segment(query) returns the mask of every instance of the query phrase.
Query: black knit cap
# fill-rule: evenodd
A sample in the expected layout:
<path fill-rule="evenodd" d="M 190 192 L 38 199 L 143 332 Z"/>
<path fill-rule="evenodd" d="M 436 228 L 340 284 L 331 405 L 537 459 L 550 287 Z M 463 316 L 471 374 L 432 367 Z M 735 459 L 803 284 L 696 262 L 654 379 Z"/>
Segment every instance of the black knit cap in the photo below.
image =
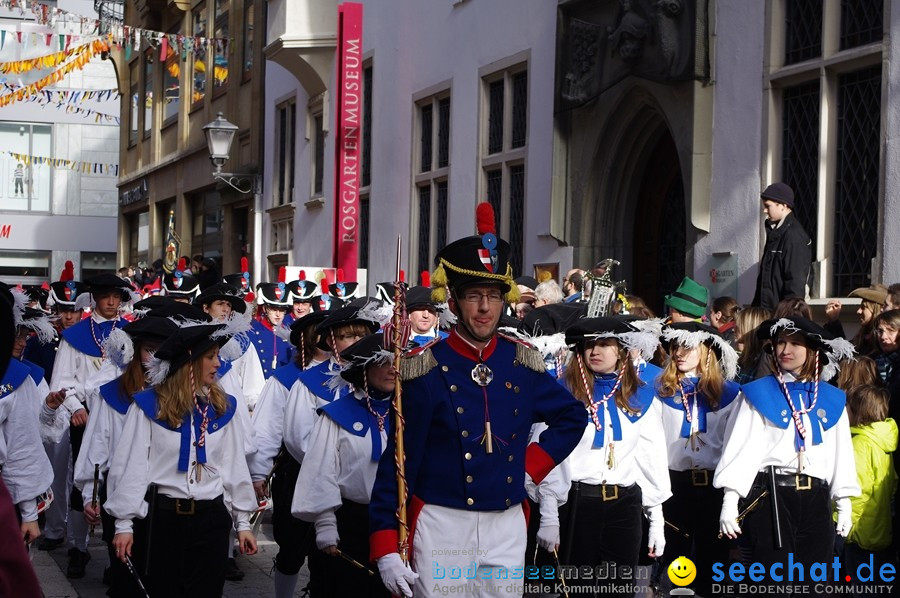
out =
<path fill-rule="evenodd" d="M 530 335 L 535 336 L 551 335 L 565 331 L 576 324 L 587 313 L 587 303 L 576 302 L 574 303 L 559 303 L 545 305 L 531 310 L 522 320 L 521 329 Z"/>
<path fill-rule="evenodd" d="M 610 317 L 597 317 L 595 318 L 582 318 L 569 327 L 566 331 L 566 343 L 570 345 L 583 343 L 594 340 L 593 335 L 606 335 L 613 337 L 623 334 L 635 332 L 638 330 L 629 323 L 621 319 Z"/>
<path fill-rule="evenodd" d="M 341 377 L 360 389 L 364 388 L 364 375 L 366 367 L 375 361 L 376 354 L 385 350 L 383 333 L 376 333 L 364 337 L 340 353 L 340 357 L 346 365 L 341 371 Z"/>
<path fill-rule="evenodd" d="M 790 186 L 782 182 L 777 182 L 768 186 L 760 195 L 762 199 L 766 199 L 784 204 L 793 209 L 794 207 L 794 192 Z"/>
<path fill-rule="evenodd" d="M 194 299 L 193 304 L 196 306 L 208 305 L 217 300 L 223 300 L 229 302 L 233 311 L 240 313 L 244 313 L 247 307 L 246 303 L 242 297 L 239 289 L 231 284 L 225 283 L 217 283 L 205 289 Z"/>

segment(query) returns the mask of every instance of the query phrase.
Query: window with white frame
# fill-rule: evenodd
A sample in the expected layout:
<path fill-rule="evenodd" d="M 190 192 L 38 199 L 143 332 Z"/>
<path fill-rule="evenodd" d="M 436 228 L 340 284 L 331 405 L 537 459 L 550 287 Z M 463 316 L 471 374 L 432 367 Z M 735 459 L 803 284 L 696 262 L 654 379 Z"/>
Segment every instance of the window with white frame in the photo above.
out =
<path fill-rule="evenodd" d="M 814 297 L 845 296 L 854 288 L 870 285 L 879 244 L 879 206 L 881 202 L 881 173 L 882 64 L 886 48 L 883 29 L 884 0 L 771 0 L 772 18 L 769 67 L 765 83 L 771 97 L 768 128 L 771 162 L 767 165 L 770 181 L 782 180 L 795 190 L 796 216 L 813 241 L 814 277 L 811 293 Z"/>
<path fill-rule="evenodd" d="M 511 250 L 510 262 L 515 275 L 521 275 L 523 271 L 525 203 L 525 168 L 528 126 L 527 120 L 528 82 L 527 63 L 520 63 L 508 68 L 488 74 L 482 78 L 481 145 L 482 194 L 494 209 L 499 235 L 510 242 Z"/>
<path fill-rule="evenodd" d="M 273 220 L 272 225 L 271 247 L 269 252 L 274 253 L 288 252 L 293 249 L 293 213 L 290 217 Z"/>
<path fill-rule="evenodd" d="M 324 92 L 309 100 L 308 108 L 307 135 L 307 140 L 310 144 L 312 160 L 311 167 L 311 186 L 310 193 L 311 197 L 321 197 L 324 193 L 325 140 L 324 102 Z"/>
<path fill-rule="evenodd" d="M 451 99 L 449 90 L 445 90 L 420 99 L 415 103 L 414 172 L 415 195 L 413 200 L 416 228 L 413 233 L 416 260 L 414 266 L 414 272 L 430 270 L 433 256 L 447 244 L 448 195 L 448 185 L 450 166 L 450 131 Z M 416 282 L 417 276 L 413 276 L 411 281 Z"/>
<path fill-rule="evenodd" d="M 293 202 L 294 194 L 294 177 L 296 150 L 295 138 L 296 124 L 296 102 L 294 98 L 276 105 L 275 124 L 275 133 L 274 137 L 276 141 L 274 156 L 273 206 L 279 206 Z"/>

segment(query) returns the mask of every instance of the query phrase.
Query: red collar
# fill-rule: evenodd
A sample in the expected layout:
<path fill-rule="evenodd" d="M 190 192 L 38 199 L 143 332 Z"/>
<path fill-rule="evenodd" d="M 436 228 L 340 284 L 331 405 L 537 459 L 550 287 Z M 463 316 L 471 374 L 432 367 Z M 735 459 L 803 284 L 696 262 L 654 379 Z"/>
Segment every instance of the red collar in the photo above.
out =
<path fill-rule="evenodd" d="M 258 320 L 264 327 L 270 331 L 274 331 L 274 328 L 267 318 L 264 315 L 260 317 L 259 316 Z"/>
<path fill-rule="evenodd" d="M 486 361 L 492 354 L 497 345 L 497 337 L 495 334 L 480 353 L 467 341 L 462 338 L 454 327 L 450 333 L 446 341 L 453 350 L 460 355 L 469 359 L 477 363 L 478 362 Z"/>

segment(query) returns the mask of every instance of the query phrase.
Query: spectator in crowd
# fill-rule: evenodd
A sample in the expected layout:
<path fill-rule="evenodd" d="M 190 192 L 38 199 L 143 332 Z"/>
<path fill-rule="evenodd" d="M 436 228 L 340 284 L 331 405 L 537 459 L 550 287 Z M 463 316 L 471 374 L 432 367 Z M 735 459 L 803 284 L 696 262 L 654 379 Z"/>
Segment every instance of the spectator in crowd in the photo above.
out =
<path fill-rule="evenodd" d="M 666 296 L 664 304 L 668 308 L 671 323 L 700 321 L 706 313 L 708 301 L 708 290 L 704 287 L 689 277 L 685 276 L 673 294 Z"/>
<path fill-rule="evenodd" d="M 778 302 L 775 308 L 773 316 L 776 320 L 782 318 L 790 318 L 796 316 L 802 317 L 808 320 L 812 320 L 812 316 L 810 308 L 804 299 L 795 297 L 784 299 Z"/>
<path fill-rule="evenodd" d="M 794 205 L 794 192 L 786 183 L 777 182 L 767 187 L 761 194 L 763 205 L 763 211 L 766 216 L 766 240 L 762 258 L 760 262 L 755 295 L 752 305 L 773 309 L 780 300 L 790 297 L 805 297 L 811 259 L 811 240 L 793 213 Z"/>
<path fill-rule="evenodd" d="M 559 286 L 554 279 L 539 284 L 535 290 L 535 307 L 538 307 L 549 304 L 561 303 L 564 299 L 563 294 Z"/>
<path fill-rule="evenodd" d="M 896 309 L 900 309 L 900 283 L 893 283 L 888 288 L 888 292 L 884 309 L 886 311 Z"/>
<path fill-rule="evenodd" d="M 860 328 L 852 341 L 859 355 L 870 355 L 877 352 L 876 340 L 873 333 L 875 319 L 885 308 L 888 296 L 888 289 L 883 285 L 877 284 L 867 287 L 854 289 L 848 296 L 862 299 L 860 305 L 855 311 L 860 321 Z M 826 306 L 826 316 L 828 320 L 825 328 L 835 336 L 845 337 L 843 327 L 839 320 L 842 304 L 838 299 L 831 299 Z"/>
<path fill-rule="evenodd" d="M 515 306 L 515 315 L 517 319 L 522 320 L 530 311 L 534 309 L 536 298 L 534 290 L 522 284 L 518 284 L 520 295 L 520 300 Z"/>
<path fill-rule="evenodd" d="M 848 393 L 856 386 L 866 385 L 881 384 L 878 377 L 876 361 L 869 357 L 863 356 L 858 358 L 842 360 L 840 371 L 837 377 L 836 384 L 838 387 Z"/>
<path fill-rule="evenodd" d="M 737 302 L 733 297 L 724 296 L 714 299 L 710 314 L 710 323 L 723 337 L 733 348 L 735 345 L 735 316 L 740 307 Z"/>
<path fill-rule="evenodd" d="M 580 269 L 573 269 L 568 272 L 563 280 L 562 286 L 562 290 L 565 296 L 564 303 L 570 303 L 582 300 L 584 279 L 584 271 Z"/>
<path fill-rule="evenodd" d="M 877 339 L 878 346 L 880 351 L 874 357 L 877 367 L 878 375 L 881 381 L 888 389 L 890 393 L 890 414 L 895 420 L 900 412 L 900 310 L 895 309 L 881 313 L 874 321 L 874 334 Z"/>
<path fill-rule="evenodd" d="M 197 275 L 196 275 L 200 283 L 201 291 L 214 285 L 220 281 L 221 277 L 216 261 L 212 258 L 207 257 L 201 259 L 201 261 Z"/>

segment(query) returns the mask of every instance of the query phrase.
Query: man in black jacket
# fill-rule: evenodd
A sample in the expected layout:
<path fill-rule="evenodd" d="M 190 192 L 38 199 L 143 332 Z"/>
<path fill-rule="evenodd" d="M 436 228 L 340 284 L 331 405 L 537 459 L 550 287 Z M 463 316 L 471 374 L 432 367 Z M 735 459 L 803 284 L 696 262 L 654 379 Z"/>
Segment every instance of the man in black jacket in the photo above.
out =
<path fill-rule="evenodd" d="M 781 299 L 794 297 L 805 298 L 811 259 L 811 240 L 793 213 L 794 201 L 794 192 L 787 184 L 779 182 L 768 186 L 761 194 L 763 210 L 766 215 L 766 241 L 762 258 L 760 262 L 755 296 L 752 304 L 773 310 Z"/>

